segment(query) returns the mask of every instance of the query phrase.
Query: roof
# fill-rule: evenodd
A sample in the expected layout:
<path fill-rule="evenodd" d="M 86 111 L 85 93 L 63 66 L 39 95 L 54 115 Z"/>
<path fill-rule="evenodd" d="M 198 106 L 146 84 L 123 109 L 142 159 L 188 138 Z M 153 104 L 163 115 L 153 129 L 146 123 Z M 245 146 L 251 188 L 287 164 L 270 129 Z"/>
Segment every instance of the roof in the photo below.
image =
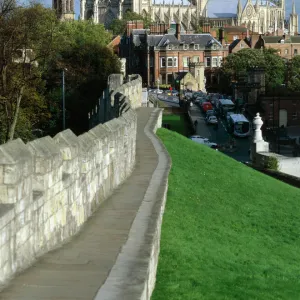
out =
<path fill-rule="evenodd" d="M 204 48 L 204 47 L 208 47 L 212 45 L 213 44 L 218 44 L 222 48 L 222 44 L 210 34 L 181 34 L 180 36 L 180 40 L 178 40 L 174 34 L 165 34 L 163 35 L 147 35 L 147 41 L 149 46 L 163 47 L 169 45 L 178 45 L 182 43 L 187 44 L 197 44 Z M 143 35 L 136 34 L 138 35 L 133 35 L 134 44 L 137 46 L 141 44 L 141 36 Z"/>
<path fill-rule="evenodd" d="M 184 78 L 187 73 L 190 73 L 188 72 L 179 72 L 177 77 L 176 80 L 180 80 Z"/>
<path fill-rule="evenodd" d="M 227 26 L 225 27 L 224 28 L 224 32 L 247 32 L 247 28 L 246 27 L 238 26 Z"/>
<path fill-rule="evenodd" d="M 230 117 L 234 122 L 249 122 L 248 120 L 244 115 L 240 114 L 231 114 Z"/>
<path fill-rule="evenodd" d="M 229 46 L 229 49 L 230 51 L 234 49 L 240 42 L 244 42 L 250 49 L 251 47 L 251 46 L 248 40 L 246 39 L 238 39 L 234 40 Z"/>
<path fill-rule="evenodd" d="M 217 45 L 222 46 L 221 43 L 210 34 L 181 34 L 180 37 L 180 41 L 186 43 L 184 44 L 189 44 L 193 43 L 198 44 L 203 47 L 208 46 L 209 43 L 213 41 L 213 42 L 219 44 Z"/>

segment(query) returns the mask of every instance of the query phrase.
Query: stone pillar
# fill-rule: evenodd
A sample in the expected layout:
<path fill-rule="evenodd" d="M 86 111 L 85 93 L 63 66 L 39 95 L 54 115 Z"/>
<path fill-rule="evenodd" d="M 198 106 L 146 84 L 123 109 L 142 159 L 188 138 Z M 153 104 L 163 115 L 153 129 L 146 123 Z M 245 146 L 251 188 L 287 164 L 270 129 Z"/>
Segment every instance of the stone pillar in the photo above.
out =
<path fill-rule="evenodd" d="M 250 158 L 252 161 L 254 165 L 256 161 L 256 154 L 262 152 L 269 152 L 269 143 L 263 140 L 261 128 L 263 124 L 263 122 L 261 118 L 259 113 L 257 113 L 256 116 L 253 121 L 254 132 L 252 144 L 251 145 Z"/>

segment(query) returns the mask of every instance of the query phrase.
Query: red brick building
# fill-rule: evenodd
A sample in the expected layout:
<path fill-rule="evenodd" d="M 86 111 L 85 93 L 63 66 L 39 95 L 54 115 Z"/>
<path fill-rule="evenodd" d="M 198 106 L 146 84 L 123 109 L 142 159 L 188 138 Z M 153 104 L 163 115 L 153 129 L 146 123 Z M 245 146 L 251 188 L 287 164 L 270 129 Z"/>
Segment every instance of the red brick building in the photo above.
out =
<path fill-rule="evenodd" d="M 159 24 L 151 26 L 150 29 L 132 29 L 132 22 L 126 36 L 122 39 L 120 55 L 127 59 L 127 73 L 137 73 L 141 75 L 145 84 L 149 86 L 157 85 L 158 79 L 160 84 L 167 84 L 174 85 L 174 81 L 179 72 L 186 72 L 190 71 L 199 81 L 199 90 L 204 80 L 204 68 L 208 69 L 221 67 L 223 59 L 228 55 L 228 49 L 222 45 L 220 41 L 213 37 L 210 33 L 194 34 L 188 32 L 182 31 L 179 24 L 172 24 L 170 28 Z"/>

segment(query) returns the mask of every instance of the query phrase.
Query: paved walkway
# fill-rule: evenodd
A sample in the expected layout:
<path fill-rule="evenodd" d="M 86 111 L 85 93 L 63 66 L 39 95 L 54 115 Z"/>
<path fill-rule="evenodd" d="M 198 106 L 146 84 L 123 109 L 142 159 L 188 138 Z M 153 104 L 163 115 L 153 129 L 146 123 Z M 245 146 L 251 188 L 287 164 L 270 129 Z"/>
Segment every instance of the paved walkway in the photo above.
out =
<path fill-rule="evenodd" d="M 81 232 L 68 243 L 61 248 L 45 255 L 31 267 L 11 281 L 11 283 L 0 295 L 0 300 L 93 300 L 99 289 L 105 281 L 115 262 L 121 248 L 127 240 L 129 231 L 147 189 L 153 173 L 158 165 L 158 156 L 150 140 L 143 131 L 153 109 L 149 108 L 139 108 L 138 113 L 138 123 L 136 165 L 132 174 L 123 185 L 118 188 L 111 197 L 101 205 L 99 209 L 88 221 Z"/>

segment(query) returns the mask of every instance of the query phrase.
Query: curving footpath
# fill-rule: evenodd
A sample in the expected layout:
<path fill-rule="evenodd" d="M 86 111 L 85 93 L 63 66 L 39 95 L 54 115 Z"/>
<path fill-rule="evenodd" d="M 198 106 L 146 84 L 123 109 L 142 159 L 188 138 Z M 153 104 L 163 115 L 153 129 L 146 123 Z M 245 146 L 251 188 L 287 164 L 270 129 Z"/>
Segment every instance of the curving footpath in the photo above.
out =
<path fill-rule="evenodd" d="M 160 109 L 140 108 L 137 111 L 138 118 L 136 164 L 131 176 L 100 206 L 98 210 L 86 223 L 81 232 L 68 243 L 60 248 L 45 255 L 31 267 L 11 281 L 10 285 L 0 293 L 0 300 L 122 300 L 149 299 L 154 288 L 159 249 L 161 221 L 166 198 L 168 174 L 171 166 L 169 155 L 160 141 L 154 134 L 161 113 Z"/>

